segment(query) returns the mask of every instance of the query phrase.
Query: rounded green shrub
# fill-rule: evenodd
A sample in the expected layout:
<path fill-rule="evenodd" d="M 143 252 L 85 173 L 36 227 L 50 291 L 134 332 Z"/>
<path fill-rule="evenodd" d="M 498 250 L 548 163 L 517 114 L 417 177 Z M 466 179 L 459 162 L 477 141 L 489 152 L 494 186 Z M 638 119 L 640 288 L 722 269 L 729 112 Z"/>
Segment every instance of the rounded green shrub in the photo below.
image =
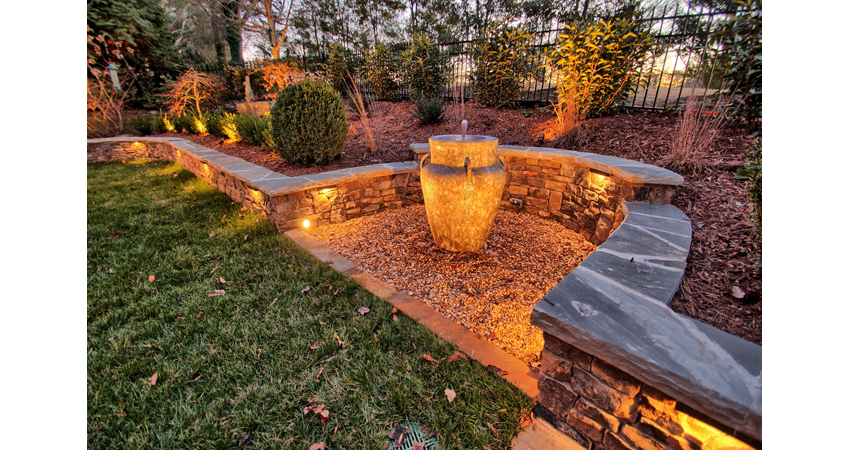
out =
<path fill-rule="evenodd" d="M 345 147 L 349 126 L 339 92 L 329 85 L 311 79 L 287 87 L 279 94 L 271 110 L 272 138 L 275 149 L 280 156 L 290 162 L 305 164 L 325 164 L 342 153 Z"/>

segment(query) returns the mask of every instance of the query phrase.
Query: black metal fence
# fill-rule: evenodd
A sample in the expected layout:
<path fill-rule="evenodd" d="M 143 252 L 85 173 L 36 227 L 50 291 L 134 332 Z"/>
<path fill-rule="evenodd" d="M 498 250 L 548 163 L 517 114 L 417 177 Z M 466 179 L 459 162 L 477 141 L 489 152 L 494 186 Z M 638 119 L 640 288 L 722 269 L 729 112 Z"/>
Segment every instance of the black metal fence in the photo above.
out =
<path fill-rule="evenodd" d="M 724 74 L 718 63 L 719 48 L 710 38 L 722 20 L 736 13 L 733 11 L 712 11 L 704 9 L 693 9 L 676 5 L 646 12 L 635 20 L 656 39 L 663 50 L 647 60 L 641 68 L 636 78 L 639 82 L 622 106 L 639 109 L 660 110 L 679 107 L 691 96 L 706 97 L 723 92 L 722 78 Z M 557 44 L 558 36 L 564 31 L 563 24 L 559 23 L 549 29 L 533 33 L 532 51 L 538 72 L 535 77 L 527 79 L 519 99 L 520 104 L 546 105 L 556 100 L 557 75 L 545 64 L 545 53 Z M 443 94 L 447 98 L 457 97 L 462 91 L 465 98 L 474 99 L 475 93 L 469 77 L 474 67 L 471 52 L 474 40 L 438 43 L 451 58 L 449 83 Z M 221 65 L 198 65 L 195 69 L 212 72 L 221 72 Z M 362 92 L 366 94 L 374 92 L 366 80 L 360 77 L 358 84 Z M 252 69 L 261 67 L 264 61 L 247 61 L 238 66 Z M 365 53 L 350 51 L 353 61 L 365 62 Z M 400 100 L 408 99 L 407 91 L 403 86 L 395 97 Z M 313 62 L 324 62 L 323 56 L 312 56 Z"/>

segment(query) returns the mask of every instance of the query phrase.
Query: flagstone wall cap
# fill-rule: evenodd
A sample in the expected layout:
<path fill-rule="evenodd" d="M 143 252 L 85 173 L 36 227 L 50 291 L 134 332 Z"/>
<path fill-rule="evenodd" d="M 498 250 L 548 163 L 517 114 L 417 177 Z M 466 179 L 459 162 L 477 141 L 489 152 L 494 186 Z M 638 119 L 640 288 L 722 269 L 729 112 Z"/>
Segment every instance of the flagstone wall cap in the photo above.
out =
<path fill-rule="evenodd" d="M 608 174 L 616 176 L 632 184 L 647 185 L 645 184 L 680 186 L 684 184 L 684 180 L 682 176 L 672 171 L 648 164 L 616 157 L 576 151 L 541 147 L 532 147 L 508 145 L 498 145 L 497 151 L 507 157 L 542 159 L 596 170 Z M 414 143 L 409 146 L 414 154 L 421 155 L 430 152 L 430 143 Z"/>
<path fill-rule="evenodd" d="M 679 288 L 685 269 L 691 238 L 690 222 L 686 215 L 673 205 L 656 205 L 630 202 L 625 204 L 627 215 L 622 225 L 533 308 L 531 323 L 551 335 L 599 358 L 721 423 L 761 440 L 762 404 L 762 385 L 761 346 L 744 340 L 674 312 L 668 305 Z"/>

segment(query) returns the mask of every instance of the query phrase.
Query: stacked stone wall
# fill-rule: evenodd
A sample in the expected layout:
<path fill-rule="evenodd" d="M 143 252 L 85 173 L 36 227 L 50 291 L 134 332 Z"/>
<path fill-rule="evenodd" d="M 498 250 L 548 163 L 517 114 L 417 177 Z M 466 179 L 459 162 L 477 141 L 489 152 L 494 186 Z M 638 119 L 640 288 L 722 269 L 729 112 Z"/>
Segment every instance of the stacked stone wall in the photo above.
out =
<path fill-rule="evenodd" d="M 584 167 L 557 162 L 552 160 L 509 157 L 507 161 L 507 184 L 502 196 L 501 208 L 511 210 L 520 209 L 527 213 L 556 220 L 568 228 L 580 234 L 595 245 L 600 245 L 623 220 L 625 215 L 621 204 L 626 201 L 638 201 L 661 204 L 669 203 L 675 193 L 675 186 L 659 185 L 634 185 L 615 176 Z M 523 201 L 519 209 L 511 203 L 511 198 Z"/>
<path fill-rule="evenodd" d="M 681 450 L 726 449 L 731 450 L 761 448 L 761 442 L 714 420 L 681 403 L 602 360 L 544 332 L 544 345 L 540 369 L 538 414 L 583 446 L 594 449 L 625 450 Z"/>
<path fill-rule="evenodd" d="M 364 175 L 353 181 L 308 188 L 273 196 L 266 190 L 234 175 L 225 168 L 216 167 L 197 155 L 176 147 L 169 142 L 161 141 L 108 141 L 88 144 L 88 162 L 124 161 L 142 159 L 161 159 L 175 162 L 239 203 L 271 221 L 281 232 L 302 226 L 304 220 L 309 220 L 312 226 L 321 226 L 333 223 L 341 223 L 347 220 L 416 203 L 423 203 L 418 173 L 404 173 L 389 175 L 378 175 L 382 171 L 377 171 L 375 176 Z"/>

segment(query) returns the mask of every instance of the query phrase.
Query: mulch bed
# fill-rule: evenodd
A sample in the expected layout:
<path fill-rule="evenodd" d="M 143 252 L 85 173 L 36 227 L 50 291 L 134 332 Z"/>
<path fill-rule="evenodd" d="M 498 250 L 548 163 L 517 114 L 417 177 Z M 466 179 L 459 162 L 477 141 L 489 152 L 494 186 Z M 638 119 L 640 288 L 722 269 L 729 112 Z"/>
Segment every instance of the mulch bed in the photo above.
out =
<path fill-rule="evenodd" d="M 722 129 L 705 159 L 706 168 L 697 174 L 685 174 L 685 185 L 679 188 L 673 203 L 689 216 L 693 225 L 693 238 L 688 265 L 681 288 L 670 305 L 675 311 L 755 343 L 762 344 L 761 275 L 749 257 L 753 247 L 749 214 L 748 186 L 746 182 L 734 179 L 735 171 L 742 166 L 744 155 L 752 140 L 745 130 L 731 126 Z M 449 110 L 445 122 L 420 126 L 407 103 L 377 102 L 371 124 L 380 143 L 379 152 L 369 152 L 363 124 L 352 115 L 348 115 L 351 125 L 348 142 L 342 156 L 325 166 L 308 167 L 289 164 L 272 151 L 238 142 L 227 144 L 219 137 L 169 133 L 288 175 L 295 176 L 370 164 L 413 160 L 410 143 L 428 142 L 429 136 L 460 133 L 456 110 Z M 571 149 L 626 158 L 661 166 L 662 158 L 670 152 L 672 135 L 677 120 L 674 115 L 655 112 L 634 112 L 591 120 L 580 144 Z M 550 108 L 491 109 L 467 103 L 465 116 L 470 122 L 468 133 L 491 135 L 499 138 L 500 144 L 549 147 L 558 145 L 551 139 L 554 119 Z M 732 294 L 735 286 L 745 295 L 738 299 Z M 538 141 L 542 132 L 545 138 L 542 144 Z"/>
<path fill-rule="evenodd" d="M 543 332 L 529 323 L 533 307 L 597 247 L 557 222 L 526 214 L 500 210 L 497 214 L 486 248 L 476 252 L 453 253 L 438 248 L 431 237 L 424 204 L 406 207 L 309 230 L 312 234 L 331 248 L 372 274 L 414 297 L 421 299 L 438 311 L 527 363 L 537 365 L 543 348 Z"/>

